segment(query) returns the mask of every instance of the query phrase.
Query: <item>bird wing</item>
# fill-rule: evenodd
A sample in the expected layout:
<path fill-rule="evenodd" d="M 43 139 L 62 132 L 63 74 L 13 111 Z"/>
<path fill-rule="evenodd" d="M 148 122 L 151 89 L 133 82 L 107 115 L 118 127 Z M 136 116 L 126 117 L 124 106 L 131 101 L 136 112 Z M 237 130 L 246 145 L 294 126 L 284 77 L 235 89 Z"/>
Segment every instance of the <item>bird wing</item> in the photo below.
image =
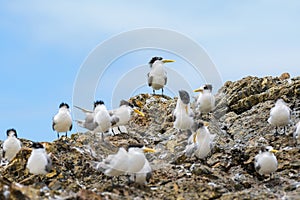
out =
<path fill-rule="evenodd" d="M 167 76 L 165 76 L 164 79 L 165 82 L 164 85 L 168 84 L 167 83 Z"/>
<path fill-rule="evenodd" d="M 152 86 L 153 78 L 153 76 L 149 76 L 149 72 L 148 75 L 148 86 Z"/>
<path fill-rule="evenodd" d="M 72 123 L 69 129 L 69 131 L 71 131 L 73 126 L 73 125 Z"/>
<path fill-rule="evenodd" d="M 74 107 L 80 110 L 86 114 L 88 113 L 92 113 L 94 112 L 80 107 L 79 106 L 75 106 L 74 104 Z"/>
<path fill-rule="evenodd" d="M 45 165 L 45 170 L 48 172 L 50 172 L 52 168 L 52 161 L 49 156 L 50 155 L 46 155 L 47 163 L 46 167 Z"/>
<path fill-rule="evenodd" d="M 54 127 L 55 125 L 56 124 L 55 121 L 53 117 L 52 128 L 54 132 L 55 129 Z"/>

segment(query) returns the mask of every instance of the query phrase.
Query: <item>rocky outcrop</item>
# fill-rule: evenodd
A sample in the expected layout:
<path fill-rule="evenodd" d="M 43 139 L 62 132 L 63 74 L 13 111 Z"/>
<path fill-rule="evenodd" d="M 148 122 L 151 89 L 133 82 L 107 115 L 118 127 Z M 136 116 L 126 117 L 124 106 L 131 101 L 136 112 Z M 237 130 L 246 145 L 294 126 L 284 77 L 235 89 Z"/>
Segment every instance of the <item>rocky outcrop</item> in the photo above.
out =
<path fill-rule="evenodd" d="M 132 103 L 145 113 L 145 117 L 136 116 L 127 127 L 129 133 L 112 136 L 107 136 L 103 142 L 100 134 L 87 133 L 75 133 L 69 138 L 64 137 L 50 143 L 44 143 L 53 161 L 53 169 L 49 174 L 37 176 L 29 174 L 26 168 L 26 163 L 31 151 L 28 147 L 30 146 L 30 141 L 23 139 L 24 147 L 8 165 L 0 167 L 0 199 L 159 199 L 281 199 L 297 199 L 300 195 L 300 147 L 292 137 L 294 123 L 299 122 L 300 104 L 300 77 L 289 80 L 283 76 L 279 78 L 267 77 L 262 78 L 252 77 L 247 77 L 235 82 L 226 82 L 216 95 L 217 105 L 215 111 L 210 115 L 202 117 L 210 123 L 209 128 L 211 133 L 216 134 L 214 150 L 207 160 L 199 160 L 194 157 L 188 159 L 183 152 L 189 136 L 187 132 L 179 132 L 173 128 L 173 120 L 172 113 L 176 104 L 176 98 L 172 98 L 145 94 L 141 94 L 130 99 Z M 111 179 L 96 169 L 96 165 L 108 155 L 117 152 L 118 147 L 125 147 L 130 143 L 143 143 L 147 146 L 156 149 L 156 153 L 146 155 L 153 168 L 153 174 L 148 185 L 144 186 L 133 184 L 127 184 L 127 177 L 121 177 L 119 185 L 112 187 Z M 277 155 L 279 166 L 271 180 L 255 173 L 253 162 L 256 155 L 262 145 L 270 145 L 279 151 Z M 279 136 L 274 136 L 275 129 L 267 123 L 270 109 L 278 98 L 283 98 L 292 109 L 292 122 L 287 128 L 286 134 L 281 130 Z M 195 110 L 195 121 L 200 120 L 200 114 Z"/>

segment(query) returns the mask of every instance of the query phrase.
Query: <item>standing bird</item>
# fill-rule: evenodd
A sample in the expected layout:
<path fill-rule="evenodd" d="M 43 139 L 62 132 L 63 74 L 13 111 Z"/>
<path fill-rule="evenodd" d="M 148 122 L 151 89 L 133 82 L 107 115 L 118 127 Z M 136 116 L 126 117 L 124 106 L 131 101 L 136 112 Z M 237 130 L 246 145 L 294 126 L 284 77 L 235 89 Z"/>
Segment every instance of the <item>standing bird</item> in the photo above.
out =
<path fill-rule="evenodd" d="M 161 57 L 154 57 L 150 60 L 149 64 L 151 69 L 149 73 L 147 74 L 148 78 L 148 86 L 153 88 L 153 94 L 155 94 L 155 90 L 157 90 L 162 89 L 162 94 L 163 96 L 163 87 L 166 85 L 167 81 L 167 73 L 165 69 L 164 68 L 164 63 L 172 62 L 176 62 L 173 60 L 163 60 L 163 58 Z"/>
<path fill-rule="evenodd" d="M 50 172 L 52 167 L 52 162 L 49 156 L 45 150 L 44 146 L 40 143 L 34 142 L 32 145 L 32 151 L 30 156 L 27 162 L 27 166 L 26 166 L 29 170 L 29 172 L 36 175 L 41 174 L 46 174 Z"/>
<path fill-rule="evenodd" d="M 173 117 L 175 118 L 174 124 L 174 128 L 175 128 L 181 131 L 182 130 L 186 130 L 191 128 L 194 122 L 193 115 L 194 117 L 194 114 L 190 108 L 190 97 L 188 93 L 184 90 L 179 90 L 179 97 L 177 101 L 176 107 L 173 113 Z"/>
<path fill-rule="evenodd" d="M 296 124 L 295 128 L 295 132 L 293 133 L 293 137 L 298 141 L 300 138 L 300 121 Z"/>
<path fill-rule="evenodd" d="M 212 93 L 212 85 L 210 84 L 205 84 L 205 85 L 201 87 L 198 89 L 194 90 L 194 92 L 200 92 L 200 93 L 197 100 L 197 106 L 202 115 L 203 112 L 204 113 L 208 113 L 212 111 L 214 109 L 215 105 L 215 98 L 213 94 Z"/>
<path fill-rule="evenodd" d="M 197 158 L 201 159 L 205 159 L 210 153 L 213 147 L 213 141 L 215 137 L 215 135 L 210 134 L 210 133 L 207 127 L 208 123 L 206 122 L 199 122 L 197 125 L 196 123 L 194 129 L 196 130 L 194 134 L 192 134 L 188 140 L 188 143 L 190 143 L 190 145 L 187 145 L 186 150 L 185 150 L 187 155 L 194 153 Z M 192 149 L 195 152 L 191 152 Z"/>
<path fill-rule="evenodd" d="M 58 112 L 53 118 L 52 128 L 57 132 L 57 136 L 59 139 L 59 133 L 64 132 L 66 133 L 65 137 L 66 136 L 67 138 L 67 133 L 69 131 L 71 131 L 72 127 L 72 118 L 69 109 L 69 105 L 66 103 L 61 103 L 59 107 L 59 111 Z"/>
<path fill-rule="evenodd" d="M 284 133 L 285 131 L 285 126 L 289 124 L 290 122 L 291 109 L 290 109 L 282 99 L 278 99 L 275 104 L 275 105 L 270 111 L 270 116 L 268 119 L 268 123 L 269 123 L 274 126 L 276 126 L 276 130 L 275 134 L 278 134 L 278 127 L 280 126 L 284 126 Z"/>
<path fill-rule="evenodd" d="M 17 136 L 17 133 L 15 129 L 9 129 L 6 131 L 7 137 L 8 138 L 4 141 L 3 146 L 2 158 L 4 158 L 8 160 L 8 161 L 12 160 L 19 151 L 21 149 L 21 145 L 22 145 L 20 141 Z"/>
<path fill-rule="evenodd" d="M 128 151 L 127 151 L 123 148 L 119 148 L 119 149 L 117 153 L 118 154 L 110 155 L 100 163 L 98 164 L 97 168 L 104 169 L 104 174 L 108 176 L 117 177 L 128 174 L 133 176 L 135 180 L 136 174 L 139 174 L 138 181 L 140 181 L 143 179 L 143 174 L 145 174 L 145 177 L 149 177 L 149 173 L 152 171 L 148 171 L 150 166 L 143 152 L 155 152 L 155 150 L 148 148 L 147 148 L 142 145 L 129 145 L 128 147 Z M 149 166 L 144 166 L 147 165 L 147 162 Z"/>
<path fill-rule="evenodd" d="M 277 170 L 278 164 L 277 160 L 274 154 L 272 154 L 277 152 L 279 151 L 275 150 L 270 146 L 265 147 L 263 146 L 259 152 L 259 154 L 255 156 L 255 163 L 254 161 L 255 170 L 261 175 L 271 174 Z"/>
<path fill-rule="evenodd" d="M 100 132 L 102 135 L 102 139 L 104 139 L 103 135 L 104 135 L 105 132 L 109 131 L 109 128 L 110 130 L 112 124 L 111 122 L 111 118 L 107 109 L 105 105 L 104 106 L 104 102 L 100 100 L 101 101 L 96 101 L 94 104 L 94 123 L 96 124 L 96 128 L 92 131 L 96 132 Z"/>
<path fill-rule="evenodd" d="M 109 111 L 109 113 L 112 119 L 112 123 L 115 122 L 115 126 L 117 126 L 119 131 L 122 132 L 120 129 L 120 125 L 121 126 L 127 125 L 130 120 L 132 117 L 133 112 L 137 113 L 138 115 L 145 116 L 142 112 L 134 108 L 134 105 L 124 100 L 122 100 L 121 99 L 119 108 Z"/>

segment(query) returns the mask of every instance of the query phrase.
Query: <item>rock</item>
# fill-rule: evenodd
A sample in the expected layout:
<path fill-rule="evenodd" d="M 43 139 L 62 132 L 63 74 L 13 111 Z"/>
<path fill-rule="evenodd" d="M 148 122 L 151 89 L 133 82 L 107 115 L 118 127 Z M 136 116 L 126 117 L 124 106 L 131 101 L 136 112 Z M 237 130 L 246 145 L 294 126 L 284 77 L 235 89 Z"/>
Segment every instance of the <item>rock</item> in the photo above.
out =
<path fill-rule="evenodd" d="M 51 155 L 53 162 L 53 170 L 46 175 L 35 176 L 30 174 L 26 168 L 26 163 L 31 152 L 30 147 L 31 141 L 22 139 L 24 146 L 12 161 L 6 165 L 0 167 L 0 199 L 129 199 L 246 199 L 297 199 L 300 195 L 300 181 L 299 176 L 300 162 L 300 147 L 291 136 L 293 132 L 293 126 L 299 121 L 300 107 L 300 77 L 289 78 L 288 74 L 284 74 L 278 78 L 269 76 L 261 78 L 249 76 L 237 81 L 227 81 L 216 95 L 216 107 L 212 114 L 203 117 L 209 122 L 209 129 L 212 134 L 216 134 L 212 154 L 205 160 L 199 160 L 194 157 L 186 157 L 184 151 L 189 135 L 186 131 L 180 132 L 173 128 L 173 118 L 172 113 L 176 104 L 177 97 L 173 98 L 159 95 L 140 94 L 128 100 L 145 113 L 145 117 L 135 115 L 127 128 L 129 134 L 121 134 L 114 136 L 106 136 L 103 143 L 101 135 L 89 132 L 72 134 L 70 138 L 63 137 L 52 142 L 45 142 L 46 149 Z M 113 187 L 111 183 L 111 178 L 104 175 L 101 170 L 96 169 L 97 164 L 109 155 L 117 152 L 119 147 L 125 147 L 130 143 L 142 143 L 149 147 L 156 149 L 156 153 L 146 155 L 153 169 L 152 176 L 147 185 L 128 184 L 126 177 L 120 177 L 120 183 Z M 279 151 L 276 155 L 279 163 L 278 169 L 271 178 L 259 176 L 254 169 L 254 158 L 262 145 L 270 145 Z M 274 136 L 275 129 L 267 123 L 270 110 L 278 98 L 283 98 L 292 109 L 291 122 L 285 134 L 282 129 L 279 136 Z M 195 121 L 203 120 L 195 109 Z M 195 108 L 194 101 L 190 107 Z"/>

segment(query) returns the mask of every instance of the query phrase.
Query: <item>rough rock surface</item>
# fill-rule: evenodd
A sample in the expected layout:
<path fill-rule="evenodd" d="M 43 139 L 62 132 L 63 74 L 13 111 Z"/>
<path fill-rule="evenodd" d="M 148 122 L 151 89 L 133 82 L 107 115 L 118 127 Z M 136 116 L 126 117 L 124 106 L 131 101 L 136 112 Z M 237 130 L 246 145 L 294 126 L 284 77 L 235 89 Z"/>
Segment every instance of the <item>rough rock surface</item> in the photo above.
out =
<path fill-rule="evenodd" d="M 8 165 L 0 167 L 0 199 L 77 199 L 81 200 L 94 199 L 232 199 L 300 199 L 300 146 L 292 137 L 293 127 L 300 119 L 300 77 L 290 79 L 267 77 L 262 78 L 252 77 L 247 77 L 235 82 L 226 82 L 216 95 L 216 109 L 212 114 L 201 117 L 210 122 L 209 129 L 211 133 L 216 134 L 214 150 L 207 160 L 199 160 L 194 157 L 188 159 L 183 152 L 189 135 L 185 132 L 179 132 L 173 128 L 172 112 L 176 104 L 176 98 L 165 97 L 142 94 L 131 98 L 130 101 L 137 106 L 145 113 L 146 117 L 136 116 L 127 127 L 129 133 L 106 137 L 103 143 L 100 134 L 87 133 L 75 133 L 69 138 L 64 137 L 50 143 L 44 143 L 53 161 L 53 170 L 47 175 L 36 176 L 29 174 L 26 168 L 26 162 L 30 154 L 30 141 L 22 139 L 23 148 Z M 137 143 L 137 142 L 156 149 L 156 153 L 146 155 L 153 168 L 153 175 L 148 185 L 142 186 L 135 184 L 127 184 L 127 177 L 121 177 L 119 185 L 112 187 L 111 179 L 95 168 L 98 162 L 110 154 L 117 152 L 119 146 L 125 147 L 130 143 Z M 253 162 L 255 156 L 262 145 L 270 145 L 280 151 L 276 154 L 279 164 L 278 169 L 272 178 L 260 176 L 255 172 Z M 292 110 L 292 122 L 287 128 L 286 134 L 282 129 L 279 136 L 274 136 L 275 128 L 267 123 L 270 110 L 277 98 L 283 98 Z M 196 121 L 200 120 L 200 114 L 195 110 Z M 192 108 L 196 107 L 192 103 Z"/>

